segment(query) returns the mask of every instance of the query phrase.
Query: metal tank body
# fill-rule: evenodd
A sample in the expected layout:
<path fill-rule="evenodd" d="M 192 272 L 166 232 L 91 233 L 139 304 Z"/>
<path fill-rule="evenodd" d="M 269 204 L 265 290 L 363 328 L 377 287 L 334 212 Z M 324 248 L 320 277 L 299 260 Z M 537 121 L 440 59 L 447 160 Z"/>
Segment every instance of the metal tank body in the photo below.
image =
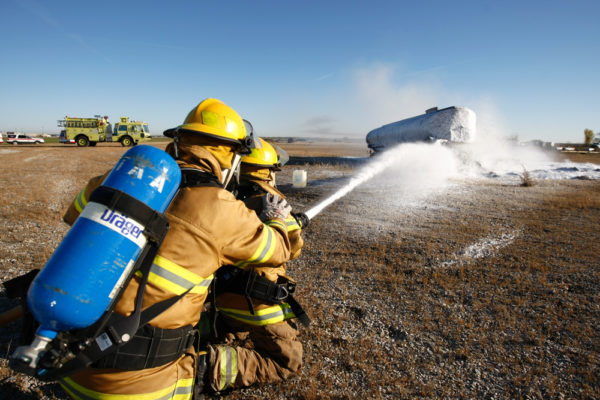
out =
<path fill-rule="evenodd" d="M 370 131 L 367 135 L 366 140 L 369 148 L 376 152 L 382 151 L 386 148 L 401 143 L 412 142 L 446 140 L 450 142 L 471 142 L 475 139 L 476 127 L 476 115 L 470 108 L 453 106 L 442 109 L 434 108 L 427 110 L 425 114 L 391 123 Z"/>

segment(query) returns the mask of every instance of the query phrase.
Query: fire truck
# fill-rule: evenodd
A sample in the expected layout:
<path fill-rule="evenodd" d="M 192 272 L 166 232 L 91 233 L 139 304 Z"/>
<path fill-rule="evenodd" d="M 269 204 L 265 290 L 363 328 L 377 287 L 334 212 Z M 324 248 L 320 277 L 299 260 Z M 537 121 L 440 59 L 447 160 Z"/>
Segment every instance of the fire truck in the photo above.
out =
<path fill-rule="evenodd" d="M 129 120 L 129 117 L 121 117 L 119 122 L 115 123 L 114 128 L 108 120 L 108 116 L 101 116 L 97 115 L 92 118 L 84 118 L 70 117 L 66 116 L 64 120 L 58 120 L 58 126 L 64 128 L 61 132 L 59 141 L 62 143 L 75 143 L 78 147 L 94 146 L 99 142 L 120 142 L 122 146 L 132 146 L 151 139 L 147 122 Z"/>

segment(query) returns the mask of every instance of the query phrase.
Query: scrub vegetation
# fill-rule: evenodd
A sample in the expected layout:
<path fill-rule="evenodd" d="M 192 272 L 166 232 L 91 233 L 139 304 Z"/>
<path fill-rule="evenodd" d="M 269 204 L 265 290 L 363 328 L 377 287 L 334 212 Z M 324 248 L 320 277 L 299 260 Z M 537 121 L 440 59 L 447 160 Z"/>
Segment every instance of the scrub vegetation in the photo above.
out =
<path fill-rule="evenodd" d="M 284 383 L 235 391 L 222 396 L 229 399 L 462 398 L 600 398 L 600 218 L 600 182 L 590 180 L 538 181 L 526 186 L 518 176 L 511 182 L 489 179 L 455 182 L 451 189 L 406 205 L 401 194 L 373 184 L 361 186 L 317 215 L 304 233 L 305 247 L 300 258 L 289 263 L 289 274 L 298 281 L 297 298 L 313 320 L 309 328 L 300 328 L 305 348 L 305 363 L 300 376 Z M 0 279 L 4 281 L 43 264 L 68 230 L 61 220 L 62 213 L 90 176 L 108 170 L 126 149 L 99 145 L 95 148 L 21 147 L 0 150 L 3 171 L 0 178 Z M 305 211 L 341 186 L 352 174 L 353 166 L 332 164 L 286 165 L 278 176 L 279 186 L 297 211 Z M 7 359 L 18 341 L 18 322 L 0 329 L 0 394 L 14 399 L 65 398 L 57 384 L 45 384 L 7 369 Z M 327 143 L 296 142 L 289 150 L 291 156 L 360 156 L 367 152 L 355 144 L 338 144 L 327 153 Z M 293 169 L 307 169 L 309 183 L 305 189 L 291 187 Z M 0 293 L 0 311 L 16 305 Z M 599 162 L 592 154 L 584 162 Z"/>

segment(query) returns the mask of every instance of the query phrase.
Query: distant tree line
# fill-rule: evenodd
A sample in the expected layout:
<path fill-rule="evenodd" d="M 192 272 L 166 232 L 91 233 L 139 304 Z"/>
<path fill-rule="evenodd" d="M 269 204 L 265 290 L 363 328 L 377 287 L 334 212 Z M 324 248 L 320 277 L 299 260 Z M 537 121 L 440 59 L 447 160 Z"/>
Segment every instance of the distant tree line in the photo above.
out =
<path fill-rule="evenodd" d="M 584 129 L 585 143 L 586 145 L 590 145 L 592 142 L 595 136 L 593 130 L 589 129 Z"/>

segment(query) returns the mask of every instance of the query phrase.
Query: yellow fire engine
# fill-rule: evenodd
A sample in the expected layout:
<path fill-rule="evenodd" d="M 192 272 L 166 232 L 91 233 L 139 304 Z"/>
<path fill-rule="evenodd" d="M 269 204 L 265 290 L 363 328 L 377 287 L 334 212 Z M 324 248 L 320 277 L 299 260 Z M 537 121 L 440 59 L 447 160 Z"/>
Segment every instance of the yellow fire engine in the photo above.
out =
<path fill-rule="evenodd" d="M 122 146 L 131 146 L 151 139 L 147 122 L 137 121 L 130 121 L 128 117 L 121 117 L 119 122 L 115 123 L 114 128 L 108 121 L 108 116 L 101 117 L 97 115 L 92 118 L 85 118 L 67 117 L 63 120 L 58 120 L 58 126 L 65 128 L 61 132 L 59 141 L 62 143 L 75 143 L 78 147 L 94 146 L 99 142 L 120 142 Z"/>

